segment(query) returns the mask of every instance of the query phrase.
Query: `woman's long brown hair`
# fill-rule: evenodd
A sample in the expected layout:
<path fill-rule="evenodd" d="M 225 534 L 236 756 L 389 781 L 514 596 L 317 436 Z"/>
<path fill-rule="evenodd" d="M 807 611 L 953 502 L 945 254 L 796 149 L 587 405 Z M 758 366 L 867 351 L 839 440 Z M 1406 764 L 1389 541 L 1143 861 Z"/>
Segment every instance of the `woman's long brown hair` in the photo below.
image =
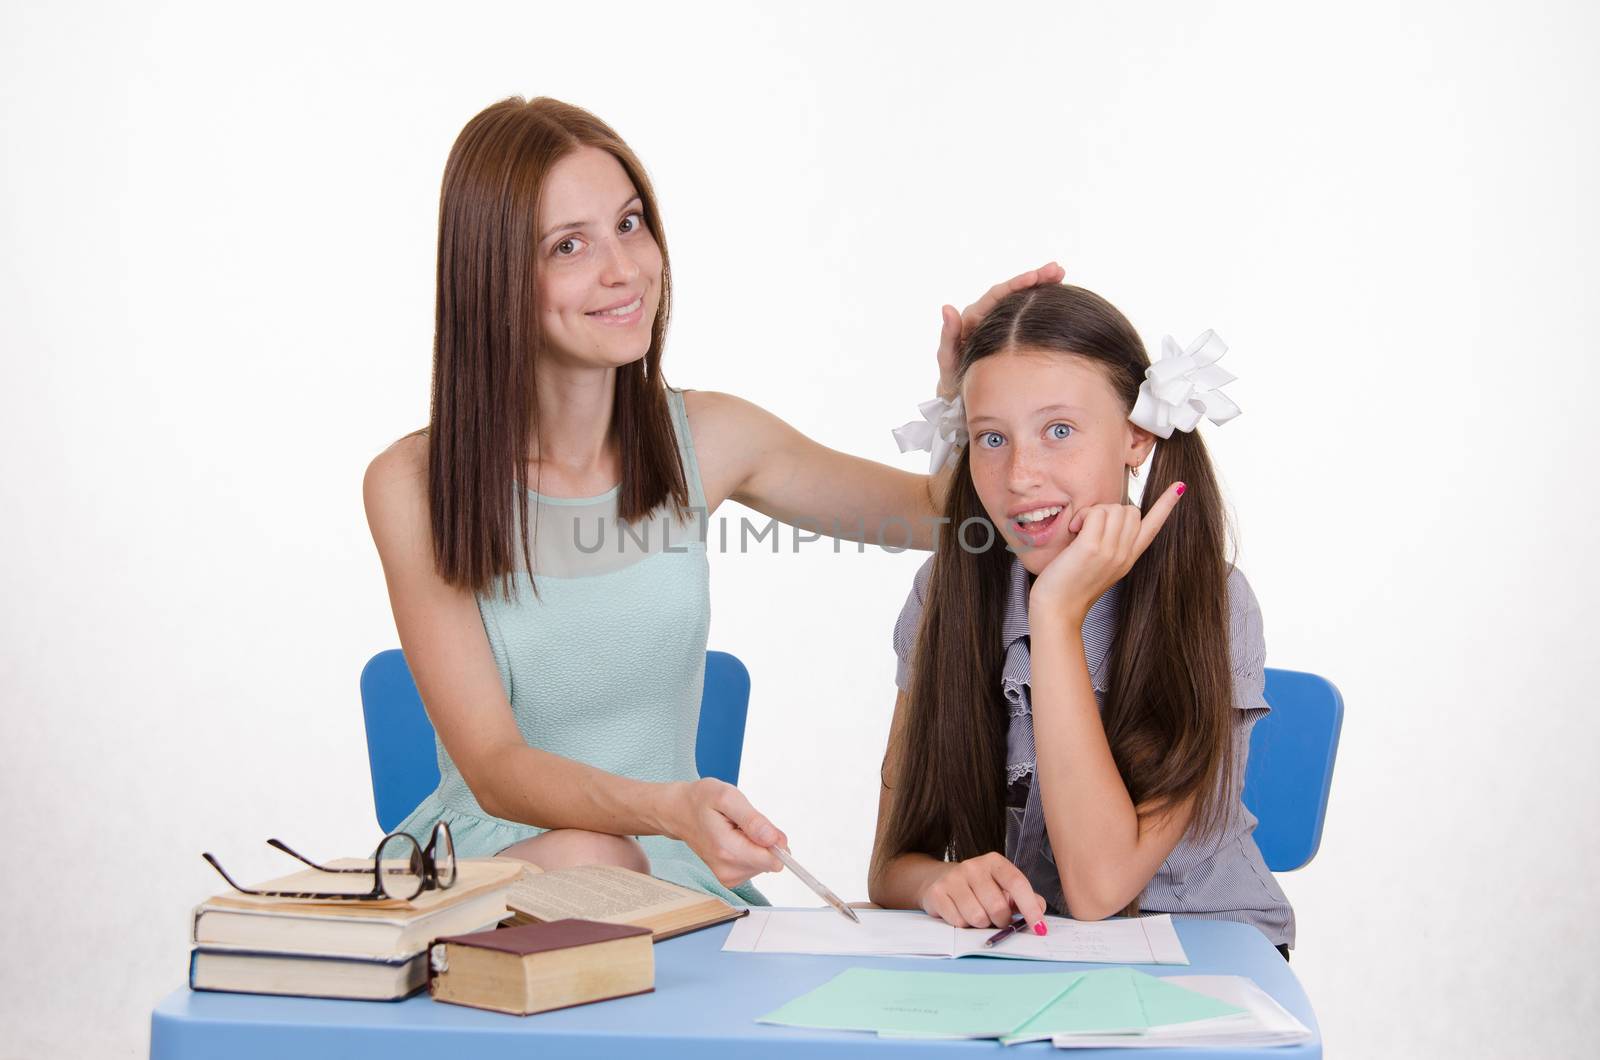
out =
<path fill-rule="evenodd" d="M 690 504 L 659 364 L 670 312 L 670 266 L 658 206 L 649 179 L 636 156 L 610 127 L 585 110 L 551 99 L 513 97 L 488 107 L 465 125 L 450 152 L 442 184 L 438 242 L 436 324 L 429 437 L 428 488 L 435 558 L 440 575 L 451 584 L 480 594 L 496 584 L 509 595 L 519 553 L 532 576 L 527 461 L 538 430 L 535 365 L 543 348 L 536 275 L 537 221 L 542 186 L 557 161 L 583 145 L 598 148 L 617 158 L 641 198 L 646 226 L 661 250 L 661 295 L 646 356 L 617 370 L 610 434 L 620 453 L 619 519 L 635 522 L 667 502 L 682 511 Z"/>
<path fill-rule="evenodd" d="M 1119 614 L 1102 717 L 1111 752 L 1134 804 L 1146 813 L 1196 797 L 1196 834 L 1214 834 L 1226 819 L 1231 805 L 1232 685 L 1228 638 L 1226 526 L 1218 485 L 1200 435 L 1177 432 L 1157 444 L 1143 502 L 1144 511 L 1176 481 L 1188 485 L 1183 500 L 1121 583 Z M 972 481 L 967 450 L 963 450 L 951 488 L 913 652 L 907 718 L 897 751 L 892 809 L 880 862 L 912 851 L 960 860 L 1003 849 L 1007 706 L 1001 691 L 1002 621 L 1013 556 L 987 517 Z M 1002 300 L 965 341 L 959 362 L 962 375 L 979 359 L 1006 351 L 1039 350 L 1089 359 L 1103 371 L 1129 411 L 1150 361 L 1137 332 L 1114 306 L 1082 288 L 1051 285 L 1020 291 Z"/>

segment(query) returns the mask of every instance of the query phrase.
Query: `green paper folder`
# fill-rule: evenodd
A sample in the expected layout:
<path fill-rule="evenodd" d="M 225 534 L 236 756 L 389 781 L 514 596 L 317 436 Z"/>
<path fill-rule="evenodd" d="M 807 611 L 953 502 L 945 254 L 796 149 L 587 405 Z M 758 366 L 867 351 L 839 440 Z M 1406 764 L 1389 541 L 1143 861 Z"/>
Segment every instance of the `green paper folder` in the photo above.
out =
<path fill-rule="evenodd" d="M 999 1037 L 1026 1023 L 1076 983 L 1083 973 L 1003 974 L 925 973 L 852 968 L 762 1018 L 758 1022 L 822 1029 L 872 1031 L 901 1035 L 972 1038 Z"/>
<path fill-rule="evenodd" d="M 1007 1045 L 1051 1038 L 1058 1035 L 1141 1035 L 1151 1028 L 1239 1014 L 1244 1010 L 1127 967 L 1082 973 L 1079 982 L 1020 1027 L 1001 1039 Z"/>
<path fill-rule="evenodd" d="M 1184 987 L 1166 982 L 1163 978 L 1134 971 L 1133 982 L 1143 1008 L 1147 1027 L 1160 1027 L 1244 1014 L 1244 1009 L 1218 1000 Z"/>

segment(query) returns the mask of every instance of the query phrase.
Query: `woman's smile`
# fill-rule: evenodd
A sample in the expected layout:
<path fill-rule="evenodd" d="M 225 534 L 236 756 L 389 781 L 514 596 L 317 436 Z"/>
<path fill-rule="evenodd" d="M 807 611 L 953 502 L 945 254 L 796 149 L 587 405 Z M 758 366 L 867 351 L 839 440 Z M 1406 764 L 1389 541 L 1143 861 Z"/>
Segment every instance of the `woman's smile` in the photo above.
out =
<path fill-rule="evenodd" d="M 639 323 L 643 318 L 643 308 L 644 298 L 641 292 L 633 296 L 631 300 L 613 303 L 605 308 L 589 311 L 586 316 L 597 323 L 609 327 L 630 327 Z"/>

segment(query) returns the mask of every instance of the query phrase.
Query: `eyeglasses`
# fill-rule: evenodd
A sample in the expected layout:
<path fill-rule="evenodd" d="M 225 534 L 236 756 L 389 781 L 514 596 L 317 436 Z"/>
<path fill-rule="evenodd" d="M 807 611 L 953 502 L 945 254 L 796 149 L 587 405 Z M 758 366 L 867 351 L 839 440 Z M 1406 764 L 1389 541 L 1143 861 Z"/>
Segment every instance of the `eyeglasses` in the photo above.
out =
<path fill-rule="evenodd" d="M 373 889 L 364 893 L 336 892 L 296 892 L 247 888 L 236 883 L 209 851 L 201 855 L 237 892 L 259 896 L 306 899 L 364 901 L 389 899 L 410 900 L 425 890 L 450 888 L 457 880 L 457 865 L 451 835 L 447 824 L 441 820 L 435 826 L 426 847 L 421 847 L 415 838 L 403 832 L 387 834 L 376 848 L 372 868 L 328 867 L 304 857 L 276 838 L 268 839 L 267 843 L 321 872 L 371 874 L 374 878 Z"/>

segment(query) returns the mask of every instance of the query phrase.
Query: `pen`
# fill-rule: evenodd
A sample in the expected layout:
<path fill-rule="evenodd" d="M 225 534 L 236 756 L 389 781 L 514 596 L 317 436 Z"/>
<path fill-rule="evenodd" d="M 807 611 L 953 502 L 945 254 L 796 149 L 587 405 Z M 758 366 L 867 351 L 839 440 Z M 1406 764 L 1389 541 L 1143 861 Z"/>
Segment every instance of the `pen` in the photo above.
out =
<path fill-rule="evenodd" d="M 1002 941 L 1025 926 L 1027 921 L 1019 914 L 1014 916 L 1010 924 L 997 932 L 983 942 L 985 947 L 991 947 Z"/>
<path fill-rule="evenodd" d="M 842 915 L 860 925 L 859 918 L 852 909 L 847 906 L 831 891 L 795 861 L 788 851 L 781 847 L 775 846 L 770 848 L 783 864 L 788 868 L 815 893 Z"/>

